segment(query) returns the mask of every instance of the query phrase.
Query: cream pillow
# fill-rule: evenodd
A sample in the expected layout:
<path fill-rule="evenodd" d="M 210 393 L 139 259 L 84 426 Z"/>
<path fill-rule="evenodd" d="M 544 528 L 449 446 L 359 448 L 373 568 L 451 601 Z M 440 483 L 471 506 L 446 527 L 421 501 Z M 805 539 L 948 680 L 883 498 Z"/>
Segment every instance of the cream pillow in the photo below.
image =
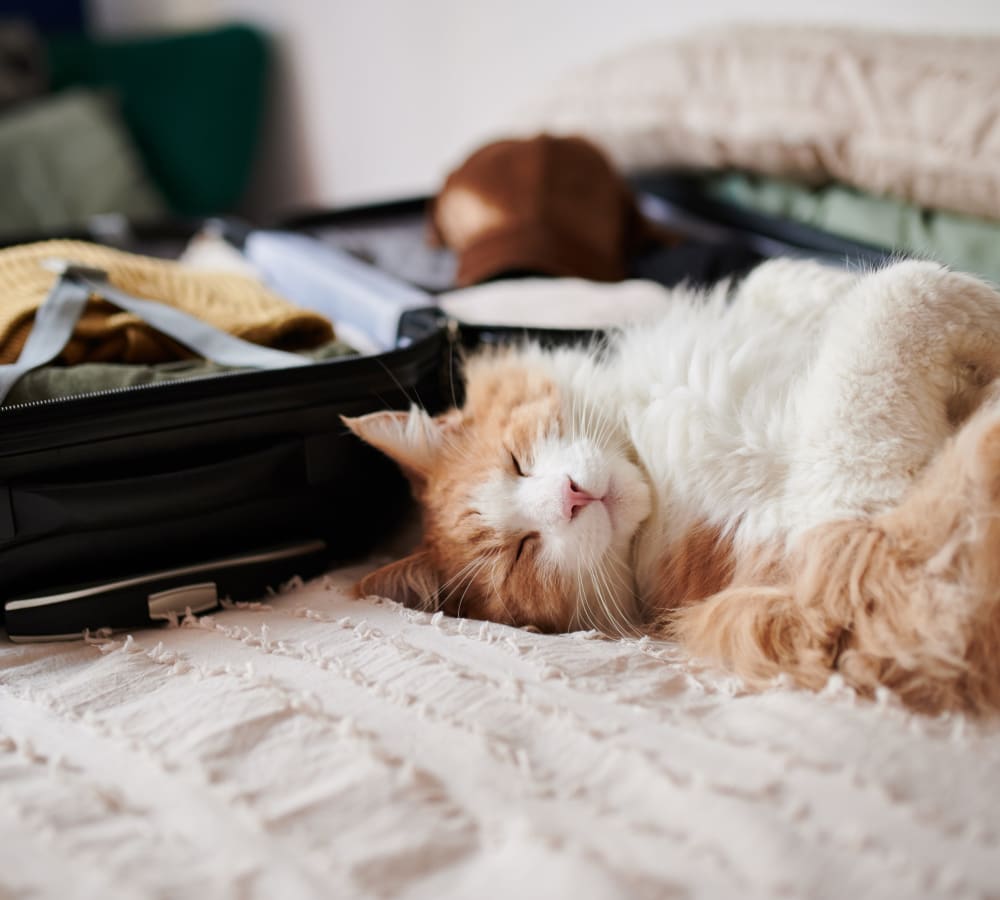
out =
<path fill-rule="evenodd" d="M 816 182 L 835 179 L 878 194 L 890 194 L 923 205 L 1000 219 L 1000 37 L 943 36 L 795 26 L 737 26 L 638 47 L 575 72 L 536 99 L 513 123 L 515 131 L 583 134 L 600 144 L 625 171 L 667 167 L 710 169 L 733 167 Z"/>

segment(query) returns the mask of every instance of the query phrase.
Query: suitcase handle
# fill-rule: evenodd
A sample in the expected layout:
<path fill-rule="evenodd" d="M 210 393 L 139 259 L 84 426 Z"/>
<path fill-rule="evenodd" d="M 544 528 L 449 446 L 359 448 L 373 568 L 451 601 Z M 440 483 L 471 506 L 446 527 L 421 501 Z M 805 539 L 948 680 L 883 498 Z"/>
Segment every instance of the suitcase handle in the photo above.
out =
<path fill-rule="evenodd" d="M 96 295 L 122 309 L 137 315 L 148 324 L 207 359 L 224 365 L 260 369 L 288 368 L 312 364 L 311 360 L 299 355 L 258 345 L 242 340 L 176 308 L 150 300 L 136 298 L 112 286 L 103 271 L 75 265 L 54 259 L 51 264 L 61 273 L 54 286 L 36 312 L 33 326 L 16 363 L 0 366 L 0 405 L 22 375 L 52 361 L 65 348 L 90 297 Z"/>
<path fill-rule="evenodd" d="M 307 440 L 298 437 L 240 456 L 223 458 L 217 462 L 153 474 L 139 472 L 116 478 L 82 481 L 78 478 L 37 483 L 14 483 L 9 486 L 9 499 L 15 531 L 9 537 L 22 540 L 61 531 L 76 531 L 178 518 L 204 509 L 231 507 L 254 497 L 262 490 L 299 490 L 311 483 Z"/>
<path fill-rule="evenodd" d="M 235 600 L 257 596 L 268 586 L 274 586 L 295 574 L 306 578 L 318 573 L 327 562 L 328 548 L 323 540 L 305 540 L 297 543 L 259 549 L 226 558 L 202 560 L 172 569 L 153 571 L 109 581 L 72 586 L 58 591 L 4 600 L 0 617 L 12 642 L 26 642 L 79 639 L 86 631 L 105 627 L 117 630 L 145 627 L 166 620 L 213 609 L 226 595 Z"/>

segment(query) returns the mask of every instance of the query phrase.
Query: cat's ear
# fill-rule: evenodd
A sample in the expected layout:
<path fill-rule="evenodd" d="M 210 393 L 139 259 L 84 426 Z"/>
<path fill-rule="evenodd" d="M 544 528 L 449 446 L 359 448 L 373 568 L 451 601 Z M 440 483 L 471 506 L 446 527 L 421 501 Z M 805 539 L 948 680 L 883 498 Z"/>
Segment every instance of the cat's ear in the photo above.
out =
<path fill-rule="evenodd" d="M 428 611 L 437 611 L 439 603 L 440 578 L 426 551 L 419 550 L 409 556 L 384 566 L 362 578 L 355 588 L 360 597 L 375 595 L 388 598 L 404 604 L 408 607 Z"/>
<path fill-rule="evenodd" d="M 413 406 L 409 412 L 385 411 L 354 418 L 341 416 L 345 425 L 358 436 L 384 453 L 398 463 L 411 480 L 421 481 L 429 470 L 442 444 L 445 426 L 442 420 L 435 419 L 419 408 Z"/>

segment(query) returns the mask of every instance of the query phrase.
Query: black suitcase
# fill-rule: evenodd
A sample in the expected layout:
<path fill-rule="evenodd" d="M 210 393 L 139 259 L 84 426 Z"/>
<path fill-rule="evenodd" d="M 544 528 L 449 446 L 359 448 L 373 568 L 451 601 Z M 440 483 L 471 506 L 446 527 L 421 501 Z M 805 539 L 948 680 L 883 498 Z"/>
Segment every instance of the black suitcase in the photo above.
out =
<path fill-rule="evenodd" d="M 401 322 L 401 348 L 374 356 L 338 358 L 290 368 L 237 372 L 0 407 L 0 595 L 8 637 L 15 640 L 79 637 L 86 628 L 132 627 L 215 606 L 220 598 L 250 599 L 295 574 L 310 576 L 333 562 L 363 555 L 399 519 L 409 496 L 403 479 L 389 462 L 349 434 L 338 417 L 419 402 L 434 410 L 440 405 L 442 368 L 448 336 L 435 309 L 410 311 Z"/>
<path fill-rule="evenodd" d="M 309 576 L 336 562 L 360 557 L 397 524 L 409 503 L 408 486 L 391 462 L 346 432 L 338 417 L 419 403 L 433 412 L 460 398 L 461 385 L 455 371 L 456 349 L 528 336 L 546 343 L 594 339 L 591 331 L 459 326 L 432 307 L 407 311 L 400 320 L 400 348 L 373 356 L 342 358 L 290 369 L 247 371 L 0 408 L 0 597 L 8 636 L 14 640 L 77 638 L 87 629 L 137 627 L 214 607 L 221 598 L 252 599 L 293 574 Z M 424 242 L 426 200 L 421 199 L 301 216 L 282 225 L 347 250 L 433 292 L 448 285 L 453 263 L 446 252 L 427 249 Z M 884 257 L 884 251 L 840 240 L 777 220 L 727 221 L 727 211 L 699 206 L 698 197 L 668 181 L 643 197 L 647 213 L 710 241 L 745 241 L 766 256 L 783 253 L 868 261 Z M 101 233 L 102 240 L 152 255 L 172 256 L 192 229 L 184 222 L 170 227 Z"/>

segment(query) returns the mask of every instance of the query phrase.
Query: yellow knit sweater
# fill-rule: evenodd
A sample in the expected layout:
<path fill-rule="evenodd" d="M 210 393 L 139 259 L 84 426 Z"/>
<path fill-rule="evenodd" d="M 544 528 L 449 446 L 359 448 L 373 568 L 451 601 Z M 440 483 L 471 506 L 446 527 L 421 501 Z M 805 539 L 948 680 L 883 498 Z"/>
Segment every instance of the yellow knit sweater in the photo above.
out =
<path fill-rule="evenodd" d="M 173 262 L 137 255 L 79 241 L 55 240 L 0 249 L 0 364 L 16 361 L 31 329 L 35 312 L 49 292 L 58 276 L 41 265 L 44 260 L 54 258 L 106 270 L 113 285 L 137 297 L 174 306 L 236 336 L 255 343 L 289 350 L 308 349 L 333 339 L 330 321 L 315 313 L 299 309 L 244 275 L 188 268 Z M 137 363 L 153 363 L 191 356 L 189 352 L 143 323 L 139 318 L 95 297 L 91 299 L 59 361 L 69 364 L 94 361 Z"/>

